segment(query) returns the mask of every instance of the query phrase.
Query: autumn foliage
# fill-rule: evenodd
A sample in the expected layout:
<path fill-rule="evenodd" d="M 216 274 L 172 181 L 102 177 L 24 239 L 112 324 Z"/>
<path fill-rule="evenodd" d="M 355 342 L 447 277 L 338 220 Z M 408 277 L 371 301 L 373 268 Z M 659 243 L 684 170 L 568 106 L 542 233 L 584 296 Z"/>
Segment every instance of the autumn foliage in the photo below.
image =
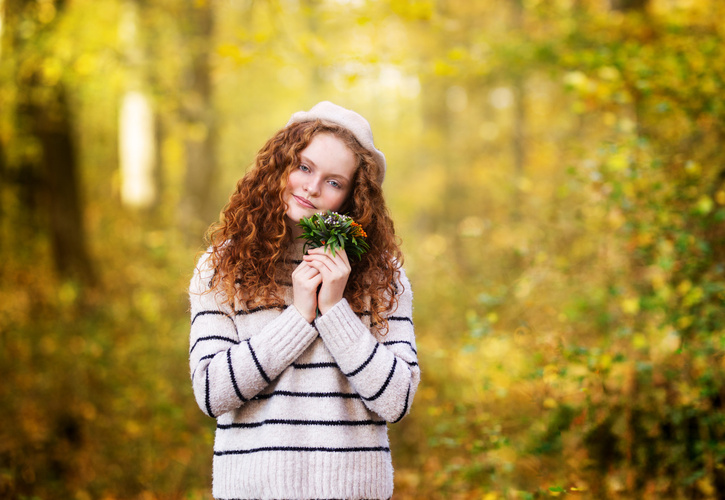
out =
<path fill-rule="evenodd" d="M 0 498 L 210 499 L 213 423 L 194 404 L 189 381 L 187 287 L 204 232 L 259 148 L 295 112 L 325 98 L 355 109 L 368 118 L 389 166 L 384 188 L 401 239 L 413 290 L 422 382 L 409 417 L 391 429 L 397 499 L 720 498 L 725 488 L 725 99 L 724 7 L 714 0 L 626 1 L 303 0 L 274 2 L 8 1 L 1 2 L 0 123 Z M 134 205 L 125 196 L 119 162 L 119 105 L 131 90 L 146 98 L 154 117 L 153 196 L 148 205 Z"/>

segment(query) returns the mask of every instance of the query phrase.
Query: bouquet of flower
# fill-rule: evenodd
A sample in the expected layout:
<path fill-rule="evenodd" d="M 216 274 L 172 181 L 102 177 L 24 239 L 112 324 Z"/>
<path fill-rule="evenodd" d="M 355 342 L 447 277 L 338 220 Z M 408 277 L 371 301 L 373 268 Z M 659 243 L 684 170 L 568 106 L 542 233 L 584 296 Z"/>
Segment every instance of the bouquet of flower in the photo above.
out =
<path fill-rule="evenodd" d="M 323 247 L 330 250 L 334 257 L 336 249 L 344 249 L 348 255 L 354 256 L 359 260 L 364 253 L 370 248 L 366 240 L 367 235 L 361 225 L 355 222 L 351 217 L 327 210 L 326 214 L 319 213 L 310 217 L 302 218 L 298 224 L 303 230 L 303 234 L 298 238 L 307 240 L 303 249 Z"/>

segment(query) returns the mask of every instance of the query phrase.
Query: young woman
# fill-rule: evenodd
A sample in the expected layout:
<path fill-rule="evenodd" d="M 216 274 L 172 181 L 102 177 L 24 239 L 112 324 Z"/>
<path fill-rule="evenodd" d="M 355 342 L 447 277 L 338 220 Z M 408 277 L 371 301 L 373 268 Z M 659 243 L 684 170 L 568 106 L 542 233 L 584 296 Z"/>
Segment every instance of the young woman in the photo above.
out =
<path fill-rule="evenodd" d="M 360 114 L 323 101 L 307 112 L 295 113 L 285 128 L 277 132 L 258 153 L 253 167 L 239 182 L 218 223 L 209 228 L 210 249 L 199 259 L 190 286 L 191 317 L 190 364 L 194 395 L 202 411 L 217 420 L 213 465 L 213 496 L 218 499 L 389 499 L 393 490 L 393 471 L 386 424 L 398 422 L 409 412 L 420 378 L 412 317 L 412 291 L 400 263 L 402 258 L 381 190 L 386 168 L 385 156 L 375 148 L 369 124 Z M 370 248 L 359 260 L 349 259 L 344 251 L 309 250 L 304 256 L 299 219 L 329 210 L 348 214 L 367 231 Z"/>

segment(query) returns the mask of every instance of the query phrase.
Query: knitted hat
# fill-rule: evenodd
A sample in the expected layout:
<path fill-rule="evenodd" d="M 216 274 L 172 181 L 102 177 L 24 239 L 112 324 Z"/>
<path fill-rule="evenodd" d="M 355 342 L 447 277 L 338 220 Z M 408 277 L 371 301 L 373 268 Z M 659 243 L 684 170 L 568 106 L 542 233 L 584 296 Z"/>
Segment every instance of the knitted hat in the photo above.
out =
<path fill-rule="evenodd" d="M 294 123 L 301 123 L 318 119 L 336 124 L 345 128 L 351 132 L 362 146 L 370 152 L 375 160 L 379 170 L 377 178 L 378 183 L 382 184 L 385 176 L 386 166 L 386 162 L 384 154 L 375 148 L 371 129 L 367 120 L 357 113 L 327 101 L 324 101 L 317 104 L 308 111 L 301 111 L 294 113 L 286 126 L 289 126 Z"/>

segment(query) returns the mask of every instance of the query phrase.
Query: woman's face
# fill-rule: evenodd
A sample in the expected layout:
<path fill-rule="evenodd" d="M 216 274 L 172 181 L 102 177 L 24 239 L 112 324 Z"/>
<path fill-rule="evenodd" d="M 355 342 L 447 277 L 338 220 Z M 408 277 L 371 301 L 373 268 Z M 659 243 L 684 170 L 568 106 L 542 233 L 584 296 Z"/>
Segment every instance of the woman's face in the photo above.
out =
<path fill-rule="evenodd" d="M 352 189 L 352 184 L 357 166 L 356 157 L 340 138 L 328 133 L 322 133 L 314 136 L 309 144 L 300 154 L 300 163 L 290 173 L 283 197 L 286 207 L 287 222 L 295 237 L 303 231 L 296 225 L 301 219 L 327 210 L 338 211 L 346 200 Z"/>

